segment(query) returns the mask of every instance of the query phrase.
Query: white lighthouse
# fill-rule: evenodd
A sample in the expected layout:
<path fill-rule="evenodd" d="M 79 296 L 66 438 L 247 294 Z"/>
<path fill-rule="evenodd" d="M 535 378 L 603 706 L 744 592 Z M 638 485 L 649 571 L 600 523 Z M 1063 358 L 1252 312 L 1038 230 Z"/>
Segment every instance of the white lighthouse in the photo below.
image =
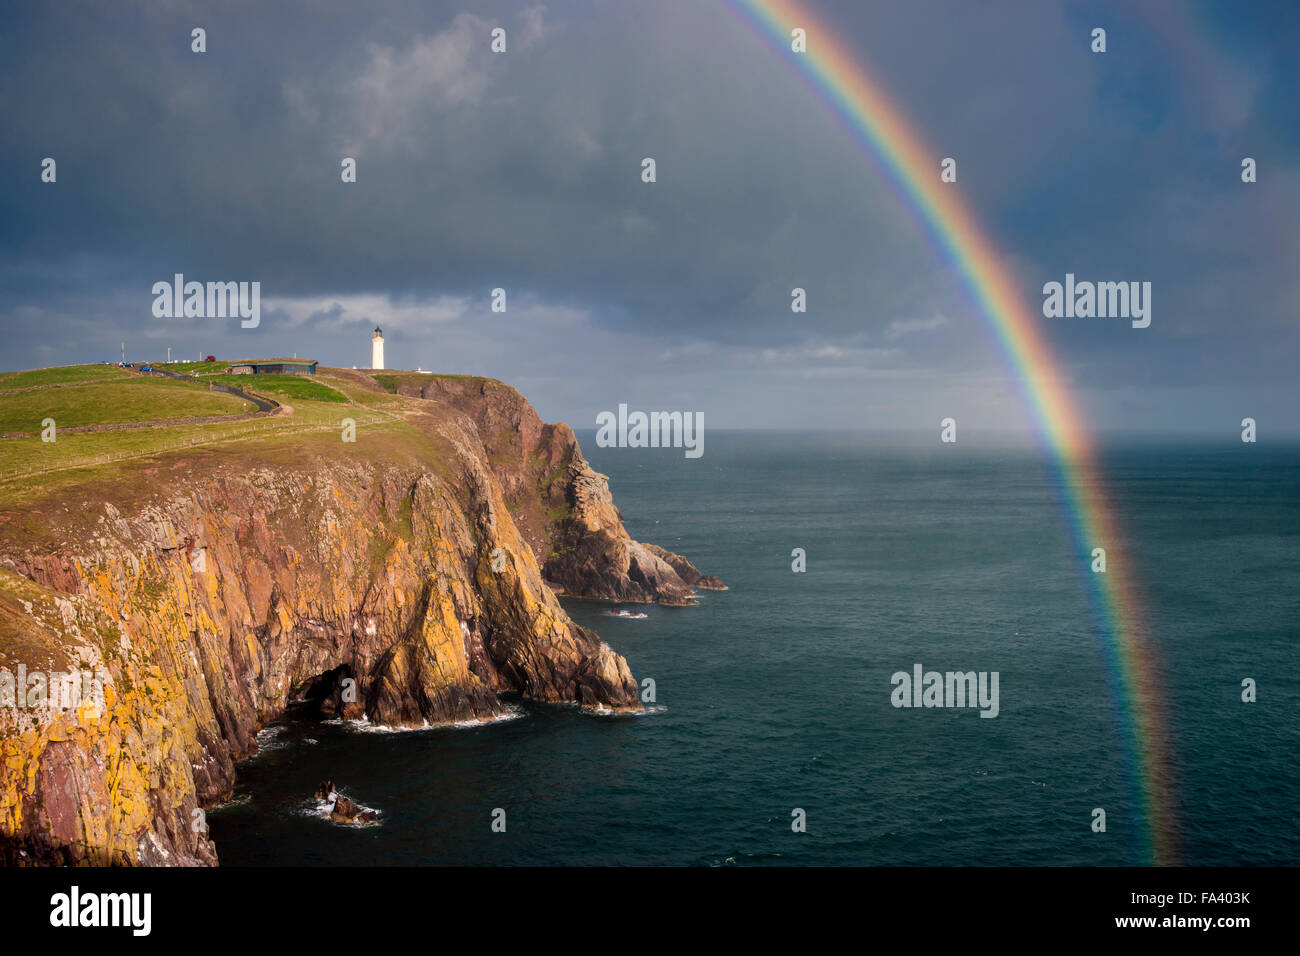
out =
<path fill-rule="evenodd" d="M 372 344 L 372 369 L 381 370 L 385 368 L 384 361 L 384 341 L 381 330 L 377 325 L 373 333 Z"/>

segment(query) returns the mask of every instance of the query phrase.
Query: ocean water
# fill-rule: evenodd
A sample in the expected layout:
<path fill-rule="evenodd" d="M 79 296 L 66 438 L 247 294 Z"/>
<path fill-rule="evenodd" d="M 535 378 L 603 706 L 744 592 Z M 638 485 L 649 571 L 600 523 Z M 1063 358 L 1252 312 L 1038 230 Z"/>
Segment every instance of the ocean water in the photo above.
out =
<path fill-rule="evenodd" d="M 517 717 L 490 725 L 393 733 L 318 722 L 294 713 L 266 729 L 262 753 L 239 766 L 235 800 L 208 815 L 222 864 L 487 865 L 1121 865 L 1147 862 L 1138 776 L 1089 608 L 1086 559 L 1070 538 L 1053 473 L 1035 451 L 865 435 L 710 431 L 703 458 L 688 461 L 679 450 L 598 449 L 591 434 L 578 436 L 594 468 L 607 474 L 630 534 L 683 554 L 730 585 L 686 609 L 648 607 L 646 621 L 611 620 L 603 603 L 565 600 L 571 617 L 597 631 L 655 686 L 656 704 L 646 717 L 605 718 L 517 701 Z M 1174 769 L 1178 859 L 1201 865 L 1300 864 L 1300 688 L 1300 447 L 1130 442 L 1107 449 L 1103 471 L 1109 499 L 1126 533 L 1121 560 L 1134 574 L 1157 643 Z M 891 675 L 919 663 L 926 669 L 999 672 L 999 716 L 981 719 L 977 709 L 894 708 Z M 382 815 L 379 827 L 355 829 L 320 820 L 312 795 L 323 778 Z M 1241 680 L 1258 682 L 1258 702 L 1241 702 Z M 1107 832 L 1091 832 L 1094 807 L 1107 811 Z M 806 573 L 791 571 L 794 548 L 806 549 Z M 795 809 L 805 811 L 806 833 L 791 829 Z M 506 832 L 491 829 L 496 808 L 505 810 Z"/>

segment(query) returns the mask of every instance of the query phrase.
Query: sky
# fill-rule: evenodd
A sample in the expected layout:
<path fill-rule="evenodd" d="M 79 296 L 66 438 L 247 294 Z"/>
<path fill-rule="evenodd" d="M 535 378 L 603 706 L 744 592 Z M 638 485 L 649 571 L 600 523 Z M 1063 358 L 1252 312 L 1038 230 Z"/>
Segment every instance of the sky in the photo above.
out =
<path fill-rule="evenodd" d="M 710 428 L 933 429 L 952 415 L 967 429 L 1027 433 L 1031 420 L 988 324 L 913 208 L 785 55 L 773 49 L 729 0 L 482 2 L 123 3 L 107 5 L 22 4 L 0 21 L 0 368 L 13 369 L 117 359 L 124 340 L 128 359 L 300 356 L 339 366 L 369 365 L 371 329 L 383 327 L 388 366 L 493 376 L 519 388 L 547 419 L 589 429 L 602 409 L 698 411 Z M 1299 7 L 1273 2 L 827 2 L 808 3 L 900 108 L 935 157 L 957 159 L 957 188 L 1037 316 L 1047 281 L 1150 281 L 1152 325 L 1139 330 L 1123 319 L 1040 318 L 1071 394 L 1093 431 L 1237 436 L 1244 416 L 1268 434 L 1300 436 L 1300 221 Z M 156 318 L 152 286 L 181 272 L 190 281 L 260 281 L 261 324 L 216 317 Z M 1242 157 L 1256 159 L 1257 182 L 1241 182 Z M 1090 51 L 1094 27 L 1107 29 L 1107 52 Z M 356 183 L 341 182 L 342 158 L 357 160 Z M 807 312 L 791 312 L 793 288 L 806 289 Z M 493 28 L 506 30 L 506 53 L 490 51 Z M 192 28 L 206 30 L 206 53 L 192 52 Z M 56 159 L 56 182 L 41 182 L 44 157 Z M 506 290 L 506 312 L 490 310 L 492 289 Z M 655 158 L 656 182 L 642 182 L 643 158 Z"/>

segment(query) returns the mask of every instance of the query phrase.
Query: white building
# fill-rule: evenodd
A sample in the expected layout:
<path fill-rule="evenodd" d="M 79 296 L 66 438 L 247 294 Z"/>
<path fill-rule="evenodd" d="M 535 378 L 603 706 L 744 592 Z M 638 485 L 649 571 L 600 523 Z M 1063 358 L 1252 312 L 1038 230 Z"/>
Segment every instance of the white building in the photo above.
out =
<path fill-rule="evenodd" d="M 384 361 L 384 341 L 381 330 L 377 325 L 374 331 L 372 341 L 372 369 L 381 370 L 385 368 Z"/>

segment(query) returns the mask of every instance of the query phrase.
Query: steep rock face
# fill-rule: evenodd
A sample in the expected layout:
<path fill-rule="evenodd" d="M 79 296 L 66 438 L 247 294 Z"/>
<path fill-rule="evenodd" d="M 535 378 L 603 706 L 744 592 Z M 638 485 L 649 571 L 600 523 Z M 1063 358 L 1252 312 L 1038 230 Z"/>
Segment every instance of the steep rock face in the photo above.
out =
<path fill-rule="evenodd" d="M 399 376 L 390 379 L 398 393 L 420 397 L 459 409 L 473 419 L 491 466 L 547 581 L 564 594 L 622 602 L 682 605 L 693 603 L 693 589 L 725 590 L 725 584 L 716 577 L 703 574 L 687 559 L 661 548 L 634 541 L 625 530 L 609 489 L 607 477 L 594 471 L 584 457 L 568 424 L 543 424 L 534 409 L 515 389 L 488 378 Z"/>
<path fill-rule="evenodd" d="M 504 713 L 499 691 L 608 711 L 640 711 L 637 685 L 625 661 L 592 632 L 571 622 L 544 581 L 527 529 L 542 533 L 532 512 L 516 523 L 501 474 L 515 474 L 487 450 L 474 424 L 460 414 L 415 416 L 419 442 L 380 444 L 346 455 L 334 445 L 242 446 L 155 458 L 156 467 L 134 467 L 108 485 L 103 477 L 0 512 L 0 666 L 54 671 L 101 667 L 110 675 L 102 706 L 59 711 L 0 706 L 0 859 L 8 863 L 213 865 L 216 856 L 201 811 L 230 798 L 236 762 L 255 752 L 257 730 L 300 697 L 319 701 L 324 711 L 396 725 L 491 719 Z M 576 446 L 553 441 L 555 467 L 576 465 Z"/>

